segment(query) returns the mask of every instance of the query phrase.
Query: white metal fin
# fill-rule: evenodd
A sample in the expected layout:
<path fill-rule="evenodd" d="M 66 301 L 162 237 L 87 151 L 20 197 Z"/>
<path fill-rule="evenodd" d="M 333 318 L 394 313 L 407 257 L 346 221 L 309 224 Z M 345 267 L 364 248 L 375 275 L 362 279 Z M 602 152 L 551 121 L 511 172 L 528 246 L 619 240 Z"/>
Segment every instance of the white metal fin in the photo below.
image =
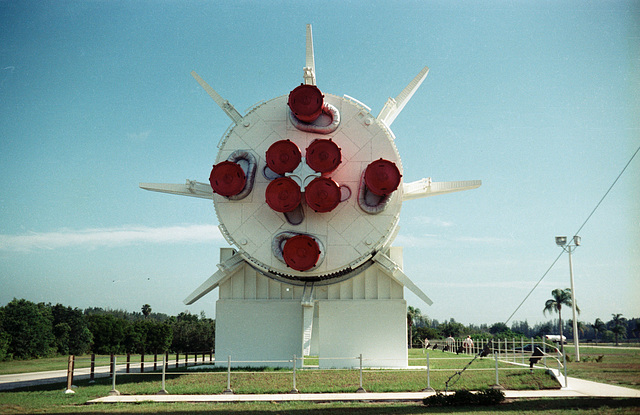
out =
<path fill-rule="evenodd" d="M 377 119 L 383 122 L 388 126 L 390 126 L 420 86 L 428 74 L 429 68 L 425 66 L 420 72 L 401 92 L 396 98 L 389 98 L 385 105 L 377 117 Z"/>
<path fill-rule="evenodd" d="M 413 283 L 410 279 L 391 258 L 379 251 L 372 259 L 381 270 L 387 275 L 395 280 L 403 286 L 407 288 L 411 291 L 428 305 L 431 306 L 433 302 L 420 288 Z"/>
<path fill-rule="evenodd" d="M 194 71 L 192 71 L 191 74 L 201 86 L 226 114 L 231 118 L 234 123 L 239 124 L 243 117 L 234 107 L 234 106 L 224 99 L 209 85 Z"/>
<path fill-rule="evenodd" d="M 403 183 L 403 191 L 402 200 L 404 201 L 442 194 L 444 194 L 473 189 L 480 187 L 483 181 L 478 180 L 461 181 L 441 182 L 432 182 L 430 178 L 422 178 L 424 179 L 409 183 Z"/>
<path fill-rule="evenodd" d="M 217 271 L 195 290 L 183 301 L 187 306 L 192 304 L 217 287 L 224 278 L 233 274 L 244 261 L 240 255 L 241 254 L 236 253 L 224 262 L 218 265 L 219 270 Z"/>
<path fill-rule="evenodd" d="M 312 28 L 310 24 L 307 24 L 306 29 L 306 64 L 303 70 L 304 83 L 307 85 L 316 85 L 315 64 L 313 46 L 312 32 Z"/>
<path fill-rule="evenodd" d="M 140 183 L 139 187 L 145 190 L 153 191 L 172 194 L 186 196 L 208 199 L 213 199 L 213 191 L 210 185 L 190 180 L 187 180 L 185 184 L 155 183 Z"/>

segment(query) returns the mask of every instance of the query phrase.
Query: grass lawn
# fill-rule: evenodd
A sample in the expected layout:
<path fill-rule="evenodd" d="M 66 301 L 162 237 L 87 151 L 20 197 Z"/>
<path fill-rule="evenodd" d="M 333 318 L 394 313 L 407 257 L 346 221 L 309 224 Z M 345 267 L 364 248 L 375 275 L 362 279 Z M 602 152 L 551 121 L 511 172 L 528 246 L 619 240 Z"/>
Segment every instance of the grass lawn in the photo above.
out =
<path fill-rule="evenodd" d="M 580 347 L 581 362 L 577 362 L 573 361 L 567 364 L 567 371 L 569 376 L 627 387 L 640 389 L 640 348 L 599 347 Z M 574 361 L 574 354 L 568 353 L 568 354 Z M 600 362 L 596 361 L 601 355 L 602 357 Z M 568 351 L 574 350 L 568 347 Z"/>

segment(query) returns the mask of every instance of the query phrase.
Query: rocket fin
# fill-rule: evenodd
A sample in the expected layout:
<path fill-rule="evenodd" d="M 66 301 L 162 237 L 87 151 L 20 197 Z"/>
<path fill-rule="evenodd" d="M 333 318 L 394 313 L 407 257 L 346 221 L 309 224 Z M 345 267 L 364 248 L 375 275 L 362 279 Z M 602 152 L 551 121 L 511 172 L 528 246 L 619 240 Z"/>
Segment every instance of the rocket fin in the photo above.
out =
<path fill-rule="evenodd" d="M 139 187 L 145 190 L 153 191 L 172 194 L 186 196 L 208 199 L 213 199 L 213 191 L 210 185 L 208 184 L 187 180 L 185 184 L 154 183 L 140 183 Z"/>
<path fill-rule="evenodd" d="M 234 106 L 224 99 L 194 71 L 192 71 L 191 74 L 194 78 L 207 93 L 216 103 L 232 120 L 235 124 L 239 124 L 243 117 L 234 107 Z"/>
<path fill-rule="evenodd" d="M 431 306 L 433 302 L 418 286 L 413 283 L 410 279 L 391 258 L 379 251 L 373 258 L 373 260 L 382 271 L 400 284 L 407 288 L 422 300 L 428 305 Z"/>
<path fill-rule="evenodd" d="M 430 178 L 424 178 L 414 182 L 403 184 L 403 191 L 402 200 L 404 201 L 442 194 L 474 189 L 480 187 L 482 183 L 480 180 L 459 181 L 443 182 L 432 182 Z"/>
<path fill-rule="evenodd" d="M 240 254 L 236 253 L 224 262 L 218 265 L 219 270 L 217 271 L 195 290 L 183 301 L 187 306 L 192 304 L 217 287 L 222 280 L 235 272 L 244 261 Z"/>
<path fill-rule="evenodd" d="M 316 85 L 315 64 L 313 45 L 312 32 L 312 26 L 309 24 L 307 24 L 306 29 L 306 60 L 304 70 L 304 83 L 307 85 Z"/>
<path fill-rule="evenodd" d="M 385 105 L 377 117 L 377 119 L 385 123 L 385 125 L 390 126 L 420 86 L 428 74 L 429 68 L 425 66 L 420 72 L 401 92 L 396 98 L 389 98 Z"/>

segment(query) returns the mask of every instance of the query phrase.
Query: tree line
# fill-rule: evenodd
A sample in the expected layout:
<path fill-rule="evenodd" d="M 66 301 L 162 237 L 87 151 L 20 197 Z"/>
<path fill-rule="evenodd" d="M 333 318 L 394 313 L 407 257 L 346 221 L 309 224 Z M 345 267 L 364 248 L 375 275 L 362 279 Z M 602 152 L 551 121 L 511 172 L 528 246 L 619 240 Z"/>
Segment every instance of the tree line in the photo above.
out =
<path fill-rule="evenodd" d="M 509 326 L 503 322 L 477 325 L 473 324 L 467 325 L 457 322 L 452 318 L 448 321 L 440 322 L 421 313 L 420 309 L 409 306 L 407 314 L 408 332 L 409 341 L 412 347 L 422 347 L 424 339 L 437 339 L 444 338 L 450 335 L 455 338 L 463 338 L 469 335 L 476 339 L 501 339 L 536 338 L 540 339 L 549 334 L 558 334 L 559 324 L 562 323 L 563 333 L 568 339 L 573 339 L 573 327 L 572 320 L 553 319 L 550 321 L 531 325 L 526 321 L 515 321 Z M 625 319 L 621 314 L 612 314 L 612 318 L 606 322 L 598 318 L 591 324 L 579 321 L 577 325 L 580 339 L 584 342 L 596 342 L 617 343 L 623 339 L 640 341 L 640 318 Z"/>
<path fill-rule="evenodd" d="M 36 303 L 23 299 L 15 299 L 0 308 L 0 360 L 37 358 L 71 354 L 80 355 L 92 352 L 97 354 L 126 353 L 202 352 L 214 350 L 215 320 L 207 318 L 203 313 L 199 316 L 184 312 L 174 316 L 153 312 L 148 304 L 143 305 L 140 312 L 94 308 L 82 310 L 60 304 Z"/>

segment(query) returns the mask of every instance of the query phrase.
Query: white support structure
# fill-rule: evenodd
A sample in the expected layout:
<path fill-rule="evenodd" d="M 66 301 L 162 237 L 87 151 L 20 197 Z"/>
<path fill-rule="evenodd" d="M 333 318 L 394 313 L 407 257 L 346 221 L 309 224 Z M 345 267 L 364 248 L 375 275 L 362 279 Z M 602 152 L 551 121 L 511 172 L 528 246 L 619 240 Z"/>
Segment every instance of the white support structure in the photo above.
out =
<path fill-rule="evenodd" d="M 427 76 L 429 69 L 428 67 L 424 67 L 420 72 L 401 92 L 395 99 L 390 97 L 377 117 L 377 119 L 389 127 L 400 113 L 420 86 Z"/>
<path fill-rule="evenodd" d="M 480 187 L 482 183 L 480 180 L 457 181 L 443 182 L 432 182 L 430 178 L 425 178 L 409 183 L 403 183 L 403 196 L 402 200 L 404 201 L 438 195 L 473 189 Z"/>
<path fill-rule="evenodd" d="M 356 367 L 358 363 L 355 357 L 362 353 L 365 367 L 406 367 L 408 363 L 407 348 L 406 304 L 403 291 L 405 279 L 400 266 L 402 262 L 402 248 L 393 247 L 383 256 L 378 257 L 380 265 L 371 267 L 351 279 L 338 283 L 320 286 L 309 284 L 302 286 L 288 284 L 266 277 L 252 267 L 230 248 L 222 248 L 220 270 L 206 281 L 184 301 L 189 305 L 215 288 L 219 288 L 219 299 L 216 304 L 216 354 L 232 355 L 238 366 L 289 366 L 288 360 L 293 356 L 319 355 L 322 368 Z M 406 286 L 421 297 L 431 301 L 415 286 Z"/>

